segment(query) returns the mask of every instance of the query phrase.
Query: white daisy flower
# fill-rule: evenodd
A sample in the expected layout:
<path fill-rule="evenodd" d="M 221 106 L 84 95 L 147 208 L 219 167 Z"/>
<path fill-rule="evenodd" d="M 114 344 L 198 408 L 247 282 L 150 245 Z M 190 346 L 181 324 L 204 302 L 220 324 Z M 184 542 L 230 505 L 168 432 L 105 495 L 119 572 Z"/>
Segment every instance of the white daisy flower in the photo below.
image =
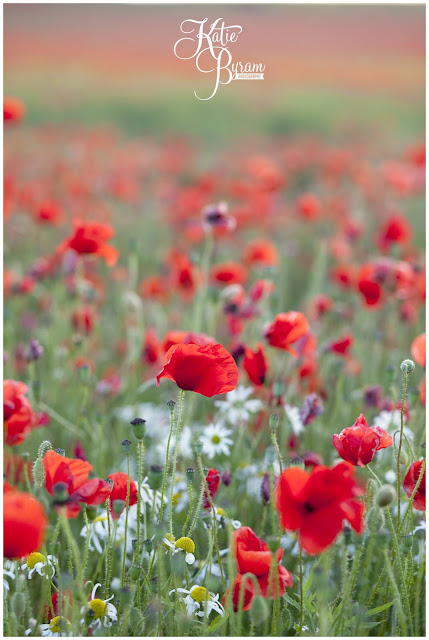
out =
<path fill-rule="evenodd" d="M 222 508 L 216 508 L 215 506 L 215 513 L 216 521 L 220 523 L 222 527 L 227 523 L 229 522 L 235 530 L 242 526 L 240 521 L 228 518 L 227 514 L 225 512 Z"/>
<path fill-rule="evenodd" d="M 72 637 L 71 624 L 67 619 L 61 616 L 57 616 L 52 618 L 49 624 L 41 624 L 39 628 L 43 637 Z"/>
<path fill-rule="evenodd" d="M 92 590 L 90 599 L 87 606 L 83 606 L 81 609 L 81 614 L 87 614 L 80 622 L 82 625 L 86 625 L 91 629 L 98 629 L 103 626 L 107 628 L 112 626 L 113 622 L 117 622 L 117 608 L 109 602 L 114 598 L 113 594 L 110 598 L 104 600 L 95 597 L 97 589 L 102 585 L 98 582 Z"/>
<path fill-rule="evenodd" d="M 401 428 L 401 412 L 398 408 L 392 411 L 388 411 L 384 410 L 380 412 L 380 414 L 376 416 L 372 422 L 375 427 L 380 427 L 392 435 Z M 405 425 L 406 419 L 405 412 L 404 415 L 404 434 L 411 442 L 414 436 L 414 435 L 411 429 Z"/>
<path fill-rule="evenodd" d="M 219 595 L 208 591 L 205 587 L 194 585 L 190 590 L 179 588 L 169 592 L 170 596 L 173 592 L 187 594 L 185 598 L 180 598 L 182 602 L 186 605 L 186 609 L 188 616 L 195 614 L 200 617 L 204 617 L 204 611 L 206 606 L 206 616 L 209 617 L 211 611 L 215 611 L 223 617 L 225 611 L 219 600 Z"/>
<path fill-rule="evenodd" d="M 27 558 L 26 562 L 20 566 L 20 570 L 28 570 L 28 577 L 30 580 L 35 572 L 49 580 L 55 575 L 55 566 L 56 558 L 52 555 L 46 556 L 39 552 L 32 552 Z"/>
<path fill-rule="evenodd" d="M 209 424 L 204 430 L 199 439 L 203 444 L 203 451 L 209 459 L 213 459 L 217 454 L 229 456 L 230 454 L 230 448 L 233 444 L 233 440 L 229 437 L 232 433 L 232 430 L 228 429 L 224 426 L 220 424 Z"/>
<path fill-rule="evenodd" d="M 286 404 L 284 407 L 287 417 L 291 425 L 294 435 L 298 435 L 304 430 L 304 426 L 300 417 L 299 412 L 299 408 Z"/>
<path fill-rule="evenodd" d="M 226 395 L 226 399 L 222 401 L 218 400 L 214 401 L 214 405 L 218 408 L 219 413 L 225 420 L 231 424 L 236 424 L 242 422 L 246 422 L 250 419 L 251 415 L 257 412 L 262 408 L 263 404 L 259 399 L 249 399 L 253 392 L 253 388 L 240 385 Z"/>
<path fill-rule="evenodd" d="M 170 535 L 169 533 L 162 539 L 165 548 L 173 550 L 173 554 L 180 553 L 185 553 L 185 560 L 188 565 L 193 565 L 195 561 L 195 543 L 191 538 L 187 537 L 182 537 L 175 541 L 174 535 L 172 541 L 170 541 Z"/>
<path fill-rule="evenodd" d="M 3 566 L 3 594 L 6 598 L 7 593 L 10 589 L 9 579 L 15 580 L 16 576 L 16 571 L 17 563 L 8 559 L 4 559 Z"/>

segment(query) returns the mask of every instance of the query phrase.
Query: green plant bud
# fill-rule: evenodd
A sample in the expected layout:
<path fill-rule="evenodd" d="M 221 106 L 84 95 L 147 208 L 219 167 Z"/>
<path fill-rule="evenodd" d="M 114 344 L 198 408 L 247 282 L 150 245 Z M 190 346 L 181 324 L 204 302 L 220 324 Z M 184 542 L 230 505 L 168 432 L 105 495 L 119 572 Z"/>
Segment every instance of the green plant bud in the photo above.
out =
<path fill-rule="evenodd" d="M 135 419 L 131 421 L 131 423 L 133 430 L 134 435 L 136 439 L 140 441 L 144 439 L 146 431 L 145 420 L 140 418 L 135 418 Z"/>
<path fill-rule="evenodd" d="M 150 554 L 153 548 L 153 540 L 150 538 L 145 540 L 144 539 L 143 543 L 147 552 Z"/>
<path fill-rule="evenodd" d="M 411 373 L 415 368 L 415 364 L 413 360 L 409 359 L 406 359 L 401 363 L 400 368 L 403 374 L 407 375 Z"/>
<path fill-rule="evenodd" d="M 303 459 L 298 456 L 297 456 L 293 458 L 290 463 L 290 466 L 300 468 L 304 470 L 305 468 L 305 464 Z"/>
<path fill-rule="evenodd" d="M 271 446 L 270 446 L 266 448 L 265 455 L 266 460 L 268 464 L 272 465 L 275 461 L 277 457 L 277 454 L 275 448 Z"/>
<path fill-rule="evenodd" d="M 122 512 L 126 505 L 126 501 L 118 499 L 112 502 L 113 511 L 116 516 L 120 516 Z"/>
<path fill-rule="evenodd" d="M 82 384 L 86 384 L 90 381 L 91 373 L 90 367 L 86 364 L 84 364 L 78 368 L 78 372 L 79 378 Z"/>
<path fill-rule="evenodd" d="M 46 476 L 44 467 L 42 459 L 39 456 L 34 463 L 32 469 L 32 474 L 35 487 L 40 488 L 45 485 L 45 480 Z"/>
<path fill-rule="evenodd" d="M 132 632 L 134 636 L 138 636 L 142 637 L 144 635 L 145 619 L 143 615 L 140 610 L 135 607 L 132 607 L 129 612 L 129 626 L 130 632 Z"/>
<path fill-rule="evenodd" d="M 195 476 L 195 471 L 192 467 L 188 467 L 186 470 L 186 478 L 188 482 L 188 484 L 193 484 Z"/>
<path fill-rule="evenodd" d="M 378 507 L 383 508 L 387 507 L 393 503 L 395 499 L 396 495 L 395 490 L 391 485 L 386 484 L 381 487 L 377 491 L 375 499 L 375 503 Z"/>
<path fill-rule="evenodd" d="M 203 443 L 199 440 L 197 440 L 193 445 L 194 452 L 197 457 L 199 457 L 202 453 L 203 447 Z"/>
<path fill-rule="evenodd" d="M 167 405 L 170 409 L 171 413 L 174 409 L 174 407 L 176 403 L 174 400 L 170 400 L 166 403 Z"/>
<path fill-rule="evenodd" d="M 130 604 L 131 600 L 132 600 L 133 594 L 132 590 L 127 587 L 125 587 L 119 590 L 119 596 L 120 602 L 124 605 Z"/>
<path fill-rule="evenodd" d="M 150 588 L 151 592 L 157 594 L 158 590 L 158 580 L 157 576 L 155 576 L 151 579 L 150 584 Z"/>
<path fill-rule="evenodd" d="M 269 425 L 272 432 L 274 432 L 277 430 L 279 423 L 279 416 L 276 414 L 272 414 L 269 419 Z"/>
<path fill-rule="evenodd" d="M 399 461 L 400 465 L 408 465 L 408 457 L 407 452 L 402 449 L 399 457 Z"/>
<path fill-rule="evenodd" d="M 90 505 L 86 505 L 86 512 L 89 522 L 93 522 L 96 518 L 97 516 L 97 512 L 96 508 L 91 507 Z"/>
<path fill-rule="evenodd" d="M 250 614 L 252 621 L 255 625 L 257 627 L 265 622 L 265 621 L 269 615 L 269 608 L 265 599 L 262 596 L 258 595 L 253 598 L 251 610 Z"/>
<path fill-rule="evenodd" d="M 131 446 L 131 441 L 127 439 L 124 439 L 121 443 L 122 448 L 123 450 L 126 454 L 130 452 Z"/>
<path fill-rule="evenodd" d="M 149 485 L 152 490 L 157 490 L 161 488 L 163 479 L 163 467 L 160 465 L 152 465 L 149 467 L 148 478 Z"/>
<path fill-rule="evenodd" d="M 412 549 L 413 545 L 413 537 L 410 533 L 410 535 L 404 536 L 401 543 L 401 548 L 404 553 L 407 553 Z"/>
<path fill-rule="evenodd" d="M 130 568 L 129 572 L 130 578 L 133 581 L 137 581 L 141 573 L 141 567 L 137 564 L 133 563 Z"/>
<path fill-rule="evenodd" d="M 18 619 L 25 613 L 26 607 L 26 598 L 24 593 L 20 592 L 15 592 L 11 598 L 10 605 L 12 610 L 16 615 Z"/>
<path fill-rule="evenodd" d="M 385 518 L 383 512 L 379 508 L 374 506 L 369 511 L 366 517 L 366 523 L 368 530 L 372 533 L 378 533 L 383 527 L 385 523 Z"/>

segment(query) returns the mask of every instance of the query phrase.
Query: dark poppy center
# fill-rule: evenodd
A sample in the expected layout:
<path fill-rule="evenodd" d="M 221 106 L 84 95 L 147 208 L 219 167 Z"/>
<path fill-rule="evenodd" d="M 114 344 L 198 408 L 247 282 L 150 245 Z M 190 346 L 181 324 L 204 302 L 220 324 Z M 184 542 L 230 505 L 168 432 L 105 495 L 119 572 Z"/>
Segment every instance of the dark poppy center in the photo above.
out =
<path fill-rule="evenodd" d="M 315 511 L 315 507 L 313 507 L 310 503 L 306 502 L 308 503 L 304 503 L 304 508 L 307 513 L 311 513 Z"/>

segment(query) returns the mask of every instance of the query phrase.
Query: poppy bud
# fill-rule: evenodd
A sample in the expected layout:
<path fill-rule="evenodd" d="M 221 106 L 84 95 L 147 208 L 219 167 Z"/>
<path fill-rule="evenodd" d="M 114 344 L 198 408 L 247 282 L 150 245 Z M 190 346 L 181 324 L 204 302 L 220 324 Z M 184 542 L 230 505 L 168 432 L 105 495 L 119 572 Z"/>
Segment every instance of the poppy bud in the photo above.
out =
<path fill-rule="evenodd" d="M 411 534 L 403 537 L 401 545 L 403 553 L 407 553 L 412 549 L 413 543 L 413 538 Z"/>
<path fill-rule="evenodd" d="M 275 461 L 277 456 L 275 448 L 271 446 L 270 446 L 266 448 L 265 455 L 266 460 L 268 464 L 272 465 Z"/>
<path fill-rule="evenodd" d="M 42 346 L 40 344 L 36 339 L 32 339 L 31 338 L 28 352 L 27 357 L 28 362 L 32 362 L 37 360 L 43 356 L 44 350 Z"/>
<path fill-rule="evenodd" d="M 20 592 L 15 592 L 11 598 L 10 605 L 12 610 L 16 615 L 18 619 L 25 613 L 26 607 L 26 598 L 24 593 Z"/>
<path fill-rule="evenodd" d="M 130 451 L 131 445 L 131 441 L 127 439 L 124 439 L 121 443 L 123 450 L 127 455 Z"/>
<path fill-rule="evenodd" d="M 130 422 L 133 428 L 133 432 L 136 439 L 140 441 L 144 439 L 146 431 L 146 429 L 145 425 L 146 421 L 140 418 L 136 418 Z"/>
<path fill-rule="evenodd" d="M 232 479 L 232 475 L 230 471 L 228 470 L 226 470 L 222 472 L 220 479 L 224 486 L 229 486 L 231 483 Z"/>
<path fill-rule="evenodd" d="M 268 503 L 270 499 L 270 475 L 268 472 L 264 474 L 261 485 L 261 492 L 260 492 L 262 504 L 264 505 L 268 504 Z"/>
<path fill-rule="evenodd" d="M 175 404 L 176 404 L 174 400 L 171 399 L 166 403 L 167 405 L 170 409 L 170 411 L 173 411 L 174 409 Z"/>
<path fill-rule="evenodd" d="M 415 368 L 415 364 L 413 360 L 409 359 L 406 359 L 401 363 L 400 368 L 403 374 L 407 375 L 411 373 Z"/>
<path fill-rule="evenodd" d="M 371 533 L 378 533 L 383 527 L 385 523 L 384 513 L 377 507 L 371 507 L 367 515 L 366 520 L 367 527 Z"/>
<path fill-rule="evenodd" d="M 97 516 L 97 510 L 88 505 L 86 505 L 86 512 L 89 522 L 90 522 L 94 521 Z"/>
<path fill-rule="evenodd" d="M 193 445 L 195 455 L 198 457 L 202 454 L 203 446 L 203 445 L 202 441 L 198 440 Z"/>
<path fill-rule="evenodd" d="M 152 465 L 149 467 L 148 478 L 149 484 L 152 490 L 157 490 L 161 487 L 163 478 L 163 467 L 159 465 Z"/>
<path fill-rule="evenodd" d="M 186 478 L 188 482 L 188 484 L 192 484 L 194 480 L 195 475 L 195 471 L 192 467 L 188 467 L 187 469 L 186 467 Z"/>
<path fill-rule="evenodd" d="M 118 517 L 120 516 L 122 512 L 126 505 L 125 501 L 124 500 L 116 499 L 118 500 L 113 500 L 112 505 L 114 514 Z"/>
<path fill-rule="evenodd" d="M 142 637 L 144 634 L 145 619 L 143 615 L 139 609 L 135 607 L 132 607 L 129 612 L 129 629 L 132 630 L 135 635 Z"/>
<path fill-rule="evenodd" d="M 157 594 L 158 590 L 158 578 L 159 577 L 155 576 L 151 579 L 150 584 L 150 589 L 152 593 Z"/>
<path fill-rule="evenodd" d="M 375 502 L 378 507 L 383 508 L 387 507 L 392 504 L 395 499 L 395 490 L 390 484 L 386 484 L 381 487 L 378 490 L 375 498 Z"/>
<path fill-rule="evenodd" d="M 407 465 L 408 463 L 408 456 L 406 452 L 402 449 L 399 457 L 399 461 L 400 465 Z"/>
<path fill-rule="evenodd" d="M 34 463 L 32 469 L 32 474 L 35 487 L 40 488 L 45 485 L 45 480 L 46 476 L 44 466 L 41 457 L 38 457 Z"/>
<path fill-rule="evenodd" d="M 272 432 L 276 432 L 279 422 L 279 418 L 277 414 L 272 414 L 269 419 L 269 425 Z"/>
<path fill-rule="evenodd" d="M 67 484 L 63 482 L 58 482 L 52 487 L 53 494 L 55 498 L 55 502 L 58 504 L 66 503 L 69 497 Z"/>
<path fill-rule="evenodd" d="M 145 540 L 144 539 L 143 543 L 145 547 L 147 552 L 150 554 L 153 548 L 153 540 L 150 538 Z"/>
<path fill-rule="evenodd" d="M 137 581 L 141 573 L 141 567 L 138 565 L 133 563 L 130 568 L 129 574 L 132 581 Z"/>
<path fill-rule="evenodd" d="M 267 604 L 266 599 L 259 595 L 258 595 L 253 598 L 251 611 L 250 613 L 252 621 L 256 627 L 264 623 L 267 618 L 269 614 L 269 608 Z"/>

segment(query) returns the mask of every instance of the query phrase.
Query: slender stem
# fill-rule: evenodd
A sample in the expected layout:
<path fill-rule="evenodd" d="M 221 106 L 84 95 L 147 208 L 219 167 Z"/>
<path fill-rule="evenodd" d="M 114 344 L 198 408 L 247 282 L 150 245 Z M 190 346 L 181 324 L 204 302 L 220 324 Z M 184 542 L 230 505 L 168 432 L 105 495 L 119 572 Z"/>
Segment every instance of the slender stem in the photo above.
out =
<path fill-rule="evenodd" d="M 303 623 L 303 568 L 302 551 L 302 547 L 299 543 L 299 558 L 300 592 L 300 606 L 299 629 L 299 634 L 302 635 Z"/>
<path fill-rule="evenodd" d="M 138 484 L 137 507 L 137 552 L 140 558 L 140 530 L 141 522 L 140 524 L 141 502 L 141 493 L 142 477 L 143 455 L 143 441 L 139 440 L 137 444 L 137 452 L 138 474 Z"/>
<path fill-rule="evenodd" d="M 130 483 L 131 479 L 130 474 L 130 456 L 128 451 L 127 456 L 127 485 L 126 508 L 125 526 L 124 543 L 124 547 L 122 568 L 121 587 L 122 588 L 124 587 L 125 569 L 126 555 L 127 541 L 128 519 L 129 508 L 130 494 Z"/>
<path fill-rule="evenodd" d="M 404 378 L 403 391 L 401 407 L 401 422 L 400 437 L 397 456 L 397 517 L 396 532 L 398 535 L 400 523 L 400 509 L 401 487 L 401 482 L 400 461 L 402 445 L 403 438 L 404 418 L 404 408 L 406 396 L 408 381 L 408 374 L 404 373 Z"/>
<path fill-rule="evenodd" d="M 172 475 L 171 488 L 169 510 L 169 521 L 170 541 L 174 540 L 173 539 L 173 507 L 174 487 L 176 471 L 178 449 L 179 435 L 181 426 L 182 410 L 183 402 L 184 390 L 181 390 L 179 396 L 179 405 L 175 436 L 175 441 L 173 457 L 173 464 Z"/>
<path fill-rule="evenodd" d="M 197 505 L 192 523 L 189 531 L 188 535 L 190 538 L 194 529 L 201 509 L 202 504 L 202 500 L 204 491 L 204 486 L 202 482 L 201 485 Z"/>
<path fill-rule="evenodd" d="M 277 436 L 275 431 L 271 431 L 271 438 L 273 445 L 276 450 L 280 469 L 280 474 L 282 473 L 283 469 L 282 457 L 281 454 L 277 439 Z"/>
<path fill-rule="evenodd" d="M 84 558 L 82 568 L 82 578 L 81 582 L 84 582 L 85 580 L 86 573 L 88 561 L 89 548 L 90 530 L 90 526 L 87 513 L 86 507 L 84 507 L 83 512 L 86 528 L 86 534 L 84 554 Z"/>
<path fill-rule="evenodd" d="M 207 232 L 203 256 L 201 262 L 202 284 L 197 293 L 195 302 L 192 326 L 192 330 L 195 332 L 200 332 L 203 328 L 202 323 L 204 315 L 203 312 L 208 286 L 208 277 L 214 241 L 212 230 L 210 228 Z"/>
<path fill-rule="evenodd" d="M 158 520 L 158 524 L 161 522 L 164 510 L 164 495 L 165 491 L 166 479 L 168 474 L 169 458 L 169 452 L 171 439 L 173 431 L 174 421 L 174 407 L 172 407 L 171 410 L 170 424 L 170 428 L 167 445 L 166 452 L 166 456 L 164 469 L 162 486 L 161 491 L 161 503 L 159 516 Z"/>
<path fill-rule="evenodd" d="M 186 530 L 192 513 L 193 503 L 193 497 L 192 486 L 189 482 L 188 486 L 189 502 L 189 509 L 186 520 L 185 521 L 182 532 L 182 536 L 186 536 Z"/>
<path fill-rule="evenodd" d="M 108 588 L 110 584 L 112 567 L 112 545 L 113 545 L 111 533 L 110 511 L 109 507 L 110 501 L 108 498 L 106 501 L 107 518 L 108 526 L 107 551 L 106 574 L 106 580 L 104 594 L 105 599 L 108 594 Z"/>

